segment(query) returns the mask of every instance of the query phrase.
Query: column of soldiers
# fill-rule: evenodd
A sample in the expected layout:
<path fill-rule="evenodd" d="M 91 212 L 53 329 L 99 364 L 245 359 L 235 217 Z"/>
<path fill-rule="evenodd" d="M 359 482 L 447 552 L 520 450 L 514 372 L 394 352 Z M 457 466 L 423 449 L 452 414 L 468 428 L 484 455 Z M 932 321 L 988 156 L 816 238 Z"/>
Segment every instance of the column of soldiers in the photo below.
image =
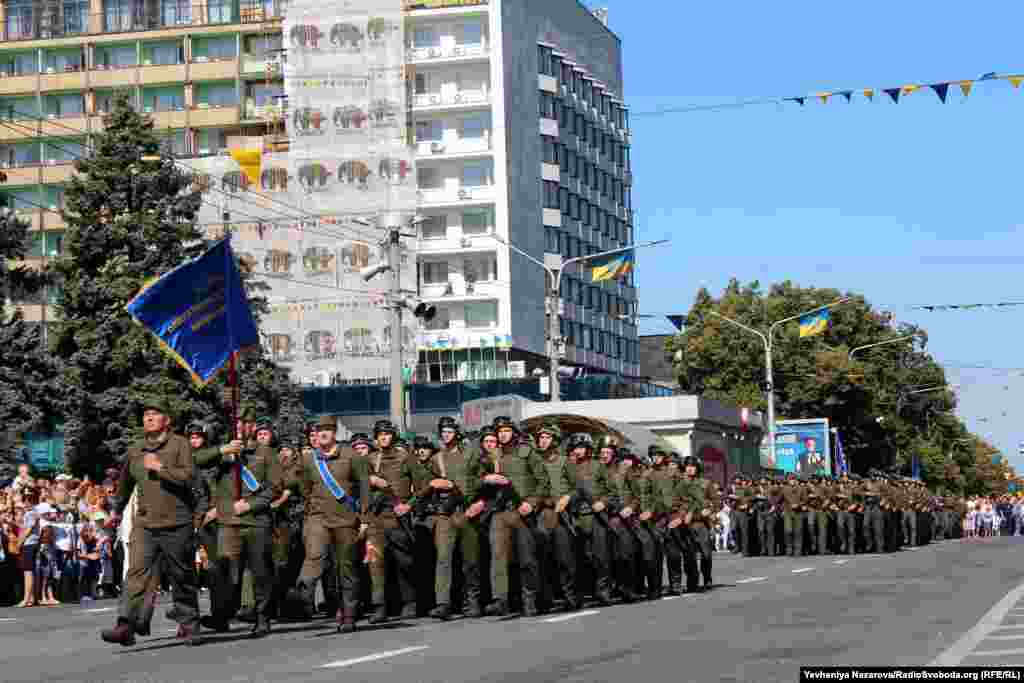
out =
<path fill-rule="evenodd" d="M 745 475 L 736 475 L 728 500 L 733 511 L 733 526 L 736 542 L 734 552 L 749 556 L 791 556 L 894 552 L 901 548 L 924 545 L 932 541 L 961 537 L 960 523 L 967 508 L 962 500 L 947 496 L 933 496 L 920 481 L 872 470 L 866 478 L 853 474 L 843 474 L 837 478 L 822 476 L 805 477 L 789 474 L 785 478 L 762 476 L 757 481 Z"/>
<path fill-rule="evenodd" d="M 174 588 L 174 607 L 168 614 L 180 623 L 179 637 L 193 645 L 201 628 L 225 633 L 233 619 L 250 623 L 253 638 L 268 635 L 273 619 L 313 617 L 317 582 L 340 633 L 352 633 L 362 618 L 371 624 L 426 615 L 445 621 L 460 613 L 469 618 L 579 610 L 588 599 L 602 606 L 707 590 L 713 586 L 712 529 L 724 499 L 717 485 L 701 476 L 701 462 L 655 446 L 639 454 L 609 436 L 575 434 L 565 438 L 556 424 L 527 435 L 507 416 L 468 436 L 453 418 L 441 418 L 434 436 L 419 436 L 405 444 L 390 421 L 377 421 L 372 434 L 357 434 L 339 443 L 334 419 L 323 418 L 309 432 L 307 445 L 277 443 L 273 422 L 244 410 L 233 439 L 217 446 L 206 425 L 188 425 L 187 440 L 172 433 L 165 403 L 153 400 L 144 406 L 145 441 L 128 453 L 119 497 L 126 502 L 138 486 L 139 552 L 130 569 L 117 626 L 102 633 L 105 641 L 130 646 L 136 634 L 148 634 L 154 577 L 165 571 Z M 738 475 L 727 497 L 734 516 L 738 552 L 748 555 L 878 552 L 957 535 L 960 513 L 953 499 L 934 499 L 916 481 L 895 481 L 879 473 L 871 478 L 752 480 Z M 190 566 L 197 542 L 205 545 L 212 563 L 210 615 L 200 618 Z M 241 610 L 244 575 L 252 576 L 252 607 Z"/>

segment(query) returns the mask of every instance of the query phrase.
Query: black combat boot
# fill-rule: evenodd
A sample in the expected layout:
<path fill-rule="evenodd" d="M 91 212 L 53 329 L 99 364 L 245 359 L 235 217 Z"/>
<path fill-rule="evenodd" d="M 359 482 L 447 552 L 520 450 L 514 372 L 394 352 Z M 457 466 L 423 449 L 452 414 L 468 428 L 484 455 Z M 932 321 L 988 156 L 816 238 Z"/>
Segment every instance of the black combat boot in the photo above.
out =
<path fill-rule="evenodd" d="M 509 613 L 509 607 L 507 598 L 503 597 L 498 597 L 487 607 L 485 612 L 487 616 L 507 616 Z"/>
<path fill-rule="evenodd" d="M 483 611 L 480 604 L 480 576 L 478 567 L 466 568 L 465 578 L 463 613 L 466 618 L 473 619 L 483 617 Z"/>
<path fill-rule="evenodd" d="M 539 611 L 537 605 L 537 591 L 523 588 L 521 593 L 522 603 L 521 613 L 523 617 L 531 618 L 539 615 Z"/>
<path fill-rule="evenodd" d="M 254 608 L 250 607 L 243 610 L 239 611 L 235 618 L 235 619 L 244 623 L 254 624 L 257 622 L 258 618 L 257 614 Z"/>
<path fill-rule="evenodd" d="M 104 642 L 121 645 L 127 647 L 135 644 L 134 630 L 132 624 L 127 620 L 119 618 L 115 627 L 111 629 L 106 629 L 101 632 L 101 637 Z"/>
<path fill-rule="evenodd" d="M 250 637 L 255 638 L 260 638 L 268 636 L 271 631 L 270 619 L 263 615 L 257 615 L 257 619 L 250 632 Z"/>
<path fill-rule="evenodd" d="M 375 608 L 373 614 L 368 618 L 368 623 L 375 625 L 385 623 L 388 619 L 386 602 L 374 606 Z"/>
<path fill-rule="evenodd" d="M 451 610 L 449 605 L 445 603 L 441 603 L 431 610 L 429 614 L 430 617 L 444 621 L 450 620 L 452 615 Z"/>
<path fill-rule="evenodd" d="M 179 640 L 183 641 L 186 646 L 196 646 L 201 644 L 200 635 L 200 625 L 198 621 L 190 625 L 180 624 L 177 630 L 176 636 Z"/>
<path fill-rule="evenodd" d="M 417 603 L 414 601 L 406 602 L 400 615 L 400 619 L 416 619 L 418 615 Z"/>
<path fill-rule="evenodd" d="M 595 589 L 595 598 L 597 603 L 601 606 L 608 606 L 612 604 L 612 587 L 610 577 L 606 576 L 601 576 L 597 578 Z"/>
<path fill-rule="evenodd" d="M 337 613 L 338 625 L 338 633 L 354 633 L 356 630 L 356 608 L 353 604 L 352 606 L 347 606 L 343 609 L 339 608 Z"/>
<path fill-rule="evenodd" d="M 229 622 L 226 620 L 213 615 L 209 615 L 201 618 L 200 623 L 202 627 L 217 633 L 224 633 L 229 632 L 230 628 Z"/>

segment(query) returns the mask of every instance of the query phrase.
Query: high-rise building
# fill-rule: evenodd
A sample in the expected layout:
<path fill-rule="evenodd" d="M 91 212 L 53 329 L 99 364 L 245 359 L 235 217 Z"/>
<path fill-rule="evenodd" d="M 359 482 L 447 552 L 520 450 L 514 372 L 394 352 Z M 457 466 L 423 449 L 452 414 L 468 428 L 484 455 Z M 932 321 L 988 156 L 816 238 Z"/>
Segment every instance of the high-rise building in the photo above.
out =
<path fill-rule="evenodd" d="M 420 298 L 437 306 L 438 316 L 414 332 L 415 379 L 431 382 L 502 377 L 545 367 L 547 274 L 535 261 L 558 267 L 562 261 L 633 244 L 629 124 L 623 97 L 621 42 L 607 27 L 607 11 L 597 17 L 576 0 L 405 0 L 405 21 L 408 140 L 414 147 L 419 222 L 408 275 Z M 61 251 L 61 187 L 72 172 L 70 161 L 87 146 L 87 133 L 98 130 L 115 89 L 127 89 L 138 107 L 150 114 L 184 163 L 222 155 L 232 141 L 259 138 L 266 149 L 283 149 L 286 111 L 286 64 L 295 36 L 281 36 L 286 4 L 270 1 L 207 0 L 201 4 L 169 0 L 0 0 L 0 166 L 8 177 L 0 191 L 35 227 L 31 259 L 42 262 Z M 587 268 L 566 268 L 558 306 L 565 364 L 628 376 L 640 374 L 634 277 L 592 285 Z M 298 339 L 273 338 L 270 345 L 306 381 L 303 352 L 317 358 L 318 376 L 356 382 L 343 355 L 353 351 L 372 356 L 391 342 L 384 331 L 377 346 L 341 343 L 338 332 L 303 328 Z M 376 258 L 372 240 L 358 241 L 366 229 L 320 228 L 321 239 L 336 236 L 339 242 L 291 254 L 281 232 L 277 244 L 255 267 L 282 275 L 310 259 L 324 269 L 333 255 L 356 271 Z M 378 169 L 349 164 L 334 174 L 326 169 L 322 182 L 359 183 Z M 19 301 L 28 319 L 46 322 L 46 304 Z M 270 172 L 260 190 L 269 195 L 288 178 Z M 277 212 L 310 217 L 313 210 L 281 202 Z M 245 220 L 245 199 L 240 194 L 232 220 Z M 381 371 L 367 370 L 365 380 L 386 376 L 386 359 L 380 358 Z M 340 24 L 331 44 L 345 44 L 347 24 Z M 214 196 L 206 219 L 219 220 Z M 247 226 L 264 238 L 265 224 Z"/>

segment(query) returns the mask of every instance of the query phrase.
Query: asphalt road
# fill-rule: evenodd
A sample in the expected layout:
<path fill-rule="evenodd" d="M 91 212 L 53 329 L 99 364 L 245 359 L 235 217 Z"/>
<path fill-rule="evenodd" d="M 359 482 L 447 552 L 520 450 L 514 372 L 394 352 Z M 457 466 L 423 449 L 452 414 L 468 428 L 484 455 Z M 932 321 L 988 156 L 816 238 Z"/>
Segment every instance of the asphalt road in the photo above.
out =
<path fill-rule="evenodd" d="M 796 681 L 799 665 L 1024 665 L 1024 539 L 1002 538 L 979 542 L 950 541 L 892 555 L 747 559 L 721 554 L 716 555 L 716 587 L 711 593 L 528 619 L 479 619 L 438 623 L 427 619 L 363 628 L 352 636 L 337 635 L 329 621 L 278 625 L 270 638 L 250 642 L 241 623 L 230 634 L 212 635 L 198 649 L 179 646 L 160 608 L 153 635 L 126 649 L 101 643 L 98 631 L 115 620 L 114 603 L 102 600 L 89 610 L 77 606 L 0 610 L 0 681 L 354 681 L 542 683 L 558 681 L 672 682 L 687 681 Z"/>

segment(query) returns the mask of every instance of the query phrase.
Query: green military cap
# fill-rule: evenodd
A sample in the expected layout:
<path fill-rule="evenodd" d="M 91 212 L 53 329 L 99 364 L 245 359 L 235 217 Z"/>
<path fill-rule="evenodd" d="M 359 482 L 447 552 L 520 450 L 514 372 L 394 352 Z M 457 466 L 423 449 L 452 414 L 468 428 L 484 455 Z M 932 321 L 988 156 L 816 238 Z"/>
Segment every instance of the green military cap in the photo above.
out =
<path fill-rule="evenodd" d="M 243 404 L 238 418 L 244 422 L 255 422 L 257 418 L 255 407 L 250 404 Z"/>
<path fill-rule="evenodd" d="M 166 397 L 162 396 L 149 396 L 140 401 L 142 413 L 148 410 L 155 410 L 168 417 L 172 416 L 170 404 Z"/>
<path fill-rule="evenodd" d="M 562 432 L 559 426 L 553 423 L 543 424 L 538 430 L 537 435 L 539 436 L 543 434 L 550 434 L 556 441 L 560 441 L 562 438 Z"/>
<path fill-rule="evenodd" d="M 422 435 L 417 435 L 412 441 L 414 450 L 427 449 L 433 452 L 437 452 L 438 447 L 430 436 Z"/>
<path fill-rule="evenodd" d="M 335 418 L 331 416 L 323 416 L 317 421 L 316 426 L 317 430 L 324 430 L 337 431 L 337 422 Z"/>
<path fill-rule="evenodd" d="M 274 431 L 274 427 L 273 422 L 269 417 L 264 416 L 257 419 L 255 423 L 255 431 L 265 430 Z"/>

